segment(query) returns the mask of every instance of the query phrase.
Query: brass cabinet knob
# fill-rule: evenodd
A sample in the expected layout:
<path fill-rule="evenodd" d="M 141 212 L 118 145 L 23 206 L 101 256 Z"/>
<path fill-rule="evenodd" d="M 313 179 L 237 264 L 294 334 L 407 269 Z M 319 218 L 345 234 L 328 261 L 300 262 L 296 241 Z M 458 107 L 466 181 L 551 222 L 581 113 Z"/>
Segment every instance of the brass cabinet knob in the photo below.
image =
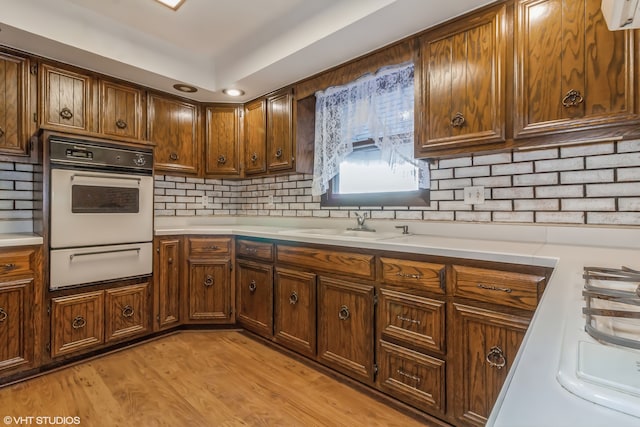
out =
<path fill-rule="evenodd" d="M 127 123 L 121 119 L 118 119 L 116 122 L 116 126 L 120 129 L 125 129 L 127 127 Z"/>
<path fill-rule="evenodd" d="M 85 318 L 81 316 L 77 316 L 73 319 L 72 324 L 72 328 L 75 329 L 80 329 L 86 326 L 86 322 L 87 323 Z"/>
<path fill-rule="evenodd" d="M 455 128 L 462 128 L 466 121 L 462 113 L 458 112 L 457 112 L 451 120 L 451 126 Z"/>
<path fill-rule="evenodd" d="M 203 283 L 205 287 L 209 287 L 213 285 L 214 284 L 214 280 L 212 276 L 211 275 L 207 275 L 205 278 L 204 283 Z"/>
<path fill-rule="evenodd" d="M 258 156 L 256 152 L 254 152 L 254 154 L 253 152 L 250 158 L 253 163 L 257 162 L 258 158 Z"/>
<path fill-rule="evenodd" d="M 298 304 L 297 303 L 299 299 L 297 292 L 293 291 L 290 295 L 289 298 L 289 303 L 292 305 Z"/>
<path fill-rule="evenodd" d="M 4 308 L 0 308 L 0 322 L 4 322 L 8 317 L 8 315 Z"/>
<path fill-rule="evenodd" d="M 576 90 L 572 89 L 567 92 L 567 94 L 563 97 L 562 101 L 562 105 L 567 108 L 577 106 L 582 103 L 584 99 L 580 92 Z"/>
<path fill-rule="evenodd" d="M 226 158 L 223 154 L 219 156 L 217 160 L 219 164 L 225 164 L 226 162 Z"/>
<path fill-rule="evenodd" d="M 3 135 L 4 136 L 5 133 L 3 129 L 0 127 L 0 139 Z"/>
<path fill-rule="evenodd" d="M 169 159 L 173 161 L 177 161 L 179 158 L 178 154 L 174 152 L 170 154 Z"/>
<path fill-rule="evenodd" d="M 499 370 L 506 366 L 507 361 L 502 349 L 498 346 L 493 346 L 490 350 L 486 357 L 486 361 L 488 362 L 490 367 L 495 368 Z"/>
<path fill-rule="evenodd" d="M 122 312 L 122 316 L 126 318 L 132 317 L 134 314 L 134 309 L 129 305 L 127 305 L 123 307 Z"/>
<path fill-rule="evenodd" d="M 257 287 L 256 281 L 254 280 L 252 280 L 249 285 L 248 288 L 251 293 L 254 293 L 256 291 Z"/>
<path fill-rule="evenodd" d="M 69 108 L 65 107 L 59 112 L 60 117 L 66 120 L 71 120 L 69 119 L 73 118 L 73 114 L 71 110 Z"/>
<path fill-rule="evenodd" d="M 338 314 L 338 318 L 341 320 L 345 320 L 349 319 L 350 315 L 350 312 L 347 306 L 346 305 L 342 305 L 340 309 Z"/>
<path fill-rule="evenodd" d="M 282 148 L 278 148 L 276 151 L 275 156 L 278 160 L 279 159 L 282 157 L 283 153 L 283 152 Z"/>

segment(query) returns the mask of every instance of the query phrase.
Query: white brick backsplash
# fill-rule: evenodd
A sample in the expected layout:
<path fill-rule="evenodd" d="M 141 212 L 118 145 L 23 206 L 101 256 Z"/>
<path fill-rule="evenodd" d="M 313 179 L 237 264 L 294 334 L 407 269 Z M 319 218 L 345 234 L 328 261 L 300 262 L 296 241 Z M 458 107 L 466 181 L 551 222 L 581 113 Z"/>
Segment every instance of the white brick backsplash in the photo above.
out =
<path fill-rule="evenodd" d="M 437 191 L 431 191 L 430 194 L 430 200 L 435 200 L 433 201 L 442 200 L 453 200 L 454 198 L 454 194 L 452 190 L 439 190 Z"/>
<path fill-rule="evenodd" d="M 492 199 L 521 199 L 526 198 L 530 199 L 534 197 L 534 192 L 532 187 L 515 187 L 511 188 L 496 188 L 492 190 Z"/>
<path fill-rule="evenodd" d="M 612 167 L 640 166 L 640 152 L 636 152 L 634 153 L 629 153 L 610 155 L 596 156 L 590 157 L 586 159 L 586 169 L 600 169 Z"/>
<path fill-rule="evenodd" d="M 439 209 L 442 210 L 461 211 L 459 210 L 466 211 L 472 210 L 472 205 L 464 204 L 463 201 L 440 201 L 439 204 Z"/>
<path fill-rule="evenodd" d="M 164 180 L 166 181 L 175 182 L 179 182 L 183 183 L 186 182 L 186 178 L 185 177 L 177 176 L 165 176 Z"/>
<path fill-rule="evenodd" d="M 19 181 L 33 181 L 33 174 L 30 172 L 7 171 L 0 171 L 0 180 Z"/>
<path fill-rule="evenodd" d="M 511 176 L 497 176 L 495 177 L 477 177 L 472 179 L 472 185 L 476 186 L 493 187 L 511 187 Z"/>
<path fill-rule="evenodd" d="M 34 208 L 34 202 L 30 200 L 16 200 L 15 203 L 15 210 L 19 211 L 20 210 L 33 210 Z"/>
<path fill-rule="evenodd" d="M 455 219 L 455 215 L 453 211 L 438 211 L 434 212 L 423 212 L 423 220 L 428 221 L 452 221 Z"/>
<path fill-rule="evenodd" d="M 558 174 L 555 172 L 551 172 L 547 173 L 527 174 L 521 175 L 517 175 L 513 177 L 513 185 L 516 186 L 548 185 L 553 185 L 558 184 Z"/>
<path fill-rule="evenodd" d="M 341 218 L 348 218 L 349 214 L 349 212 L 348 211 L 336 210 L 331 210 L 330 213 L 330 217 Z M 372 218 L 376 218 L 374 217 L 372 216 Z M 394 213 L 392 212 L 391 212 L 392 214 Z"/>
<path fill-rule="evenodd" d="M 154 185 L 155 185 L 156 188 L 174 189 L 176 188 L 176 184 L 175 182 L 155 181 Z"/>
<path fill-rule="evenodd" d="M 453 178 L 453 169 L 435 169 L 430 172 L 430 177 L 432 181 L 436 180 L 445 179 L 449 179 Z"/>
<path fill-rule="evenodd" d="M 423 213 L 420 211 L 397 211 L 396 214 L 395 219 L 400 220 L 421 220 L 423 217 Z"/>
<path fill-rule="evenodd" d="M 594 183 L 605 182 L 614 182 L 614 171 L 611 169 L 606 169 L 602 170 L 580 171 L 560 172 L 560 182 L 563 184 Z"/>
<path fill-rule="evenodd" d="M 529 200 L 524 199 L 522 200 L 514 200 L 514 210 L 519 211 L 555 211 L 559 210 L 559 200 L 555 199 Z"/>
<path fill-rule="evenodd" d="M 439 189 L 441 190 L 461 188 L 468 186 L 471 186 L 471 182 L 472 182 L 470 178 L 461 178 L 461 179 L 439 180 Z"/>
<path fill-rule="evenodd" d="M 586 193 L 587 197 L 604 197 L 627 196 L 640 196 L 640 184 L 636 183 L 617 183 L 613 184 L 590 184 L 586 185 Z"/>
<path fill-rule="evenodd" d="M 588 156 L 592 155 L 609 154 L 614 153 L 615 147 L 614 142 L 604 143 L 581 145 L 562 147 L 560 148 L 561 152 L 561 157 L 565 158 L 567 157 Z"/>
<path fill-rule="evenodd" d="M 477 177 L 482 177 L 490 175 L 490 166 L 471 166 L 473 167 L 455 168 L 454 173 L 455 178 Z"/>
<path fill-rule="evenodd" d="M 29 191 L 16 191 L 0 190 L 0 200 L 33 200 L 33 192 Z"/>
<path fill-rule="evenodd" d="M 618 210 L 621 211 L 639 211 L 640 213 L 640 198 L 619 198 L 618 201 Z"/>
<path fill-rule="evenodd" d="M 12 200 L 0 200 L 0 209 L 7 210 L 13 210 L 14 208 L 14 201 Z"/>
<path fill-rule="evenodd" d="M 496 154 L 482 155 L 478 155 L 473 157 L 473 165 L 490 165 L 504 163 L 511 163 L 511 153 L 498 153 Z"/>
<path fill-rule="evenodd" d="M 0 180 L 0 190 L 13 190 L 14 188 L 14 182 L 12 181 L 4 181 Z"/>
<path fill-rule="evenodd" d="M 576 170 L 583 169 L 584 165 L 584 158 L 580 157 L 572 158 L 550 160 L 540 160 L 535 162 L 535 171 L 538 172 L 561 171 L 564 170 Z"/>
<path fill-rule="evenodd" d="M 391 210 L 389 211 L 373 211 L 371 214 L 372 219 L 395 219 L 395 211 Z"/>
<path fill-rule="evenodd" d="M 469 212 L 457 211 L 454 218 L 458 221 L 475 222 L 491 222 L 491 212 Z"/>
<path fill-rule="evenodd" d="M 481 204 L 476 204 L 472 206 L 474 206 L 474 210 L 479 211 L 513 211 L 512 200 L 485 200 L 485 202 Z"/>
<path fill-rule="evenodd" d="M 167 209 L 186 209 L 186 204 L 182 203 L 167 203 L 166 206 Z"/>
<path fill-rule="evenodd" d="M 583 197 L 584 190 L 582 185 L 561 185 L 559 186 L 548 186 L 536 187 L 535 192 L 535 198 L 560 198 L 579 197 Z"/>
<path fill-rule="evenodd" d="M 619 141 L 617 144 L 617 152 L 619 153 L 632 152 L 640 152 L 640 140 L 632 140 L 628 141 Z"/>
<path fill-rule="evenodd" d="M 585 212 L 535 212 L 535 222 L 540 223 L 558 223 L 579 224 L 583 224 L 585 221 Z"/>
<path fill-rule="evenodd" d="M 600 225 L 604 224 L 609 225 L 640 225 L 640 212 L 621 212 L 611 213 L 591 212 L 587 212 L 587 224 L 596 224 Z"/>
<path fill-rule="evenodd" d="M 616 201 L 612 198 L 594 198 L 592 199 L 565 199 L 561 200 L 561 211 L 616 211 Z"/>
<path fill-rule="evenodd" d="M 534 212 L 494 212 L 492 215 L 492 220 L 496 222 L 508 222 L 529 223 L 534 221 Z"/>
<path fill-rule="evenodd" d="M 459 158 L 443 159 L 439 160 L 438 165 L 438 169 L 442 169 L 460 167 L 472 166 L 472 157 L 461 157 Z"/>
<path fill-rule="evenodd" d="M 15 190 L 22 191 L 33 191 L 34 189 L 34 183 L 32 182 L 16 181 L 15 184 Z"/>
<path fill-rule="evenodd" d="M 186 182 L 190 183 L 203 184 L 204 184 L 205 181 L 204 178 L 200 178 L 188 177 L 186 178 Z"/>
<path fill-rule="evenodd" d="M 518 151 L 514 152 L 513 157 L 513 161 L 516 162 L 528 161 L 546 159 L 553 159 L 558 158 L 558 148 L 552 148 L 550 149 L 536 150 Z"/>
<path fill-rule="evenodd" d="M 31 219 L 33 216 L 31 212 L 32 211 L 24 210 L 21 211 L 17 210 L 11 210 L 9 211 L 0 211 L 0 220 L 26 219 Z"/>
<path fill-rule="evenodd" d="M 499 165 L 495 165 L 491 167 L 491 175 L 511 175 L 533 173 L 533 163 L 529 162 L 523 163 L 516 163 Z"/>
<path fill-rule="evenodd" d="M 621 168 L 617 170 L 617 181 L 640 181 L 640 168 Z"/>

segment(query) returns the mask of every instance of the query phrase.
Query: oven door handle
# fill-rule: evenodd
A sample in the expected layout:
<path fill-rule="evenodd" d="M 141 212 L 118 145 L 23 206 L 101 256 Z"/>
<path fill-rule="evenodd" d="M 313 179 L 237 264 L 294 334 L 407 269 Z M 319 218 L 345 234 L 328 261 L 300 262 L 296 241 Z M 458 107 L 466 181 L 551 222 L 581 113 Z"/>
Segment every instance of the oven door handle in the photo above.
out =
<path fill-rule="evenodd" d="M 142 248 L 138 247 L 137 248 L 119 249 L 100 251 L 82 253 L 72 254 L 69 255 L 69 259 L 72 260 L 76 257 L 95 255 L 107 254 L 112 253 L 129 252 L 134 251 L 138 253 L 139 254 Z"/>
<path fill-rule="evenodd" d="M 75 174 L 71 175 L 71 177 L 72 182 L 76 177 L 79 178 L 93 178 L 104 179 L 123 180 L 127 180 L 136 181 L 139 185 L 141 181 L 141 178 L 132 177 L 112 176 L 99 175 L 79 174 Z"/>

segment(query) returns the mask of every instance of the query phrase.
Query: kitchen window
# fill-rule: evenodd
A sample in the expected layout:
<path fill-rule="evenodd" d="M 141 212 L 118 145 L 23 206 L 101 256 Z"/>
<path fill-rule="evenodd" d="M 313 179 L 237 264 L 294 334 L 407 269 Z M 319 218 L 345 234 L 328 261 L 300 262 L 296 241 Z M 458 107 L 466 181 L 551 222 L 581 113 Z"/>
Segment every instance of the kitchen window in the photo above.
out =
<path fill-rule="evenodd" d="M 376 74 L 367 75 L 351 83 L 316 93 L 316 107 L 313 194 L 322 196 L 322 205 L 428 205 L 429 172 L 427 163 L 413 158 L 414 124 L 414 65 L 410 63 L 380 69 Z"/>

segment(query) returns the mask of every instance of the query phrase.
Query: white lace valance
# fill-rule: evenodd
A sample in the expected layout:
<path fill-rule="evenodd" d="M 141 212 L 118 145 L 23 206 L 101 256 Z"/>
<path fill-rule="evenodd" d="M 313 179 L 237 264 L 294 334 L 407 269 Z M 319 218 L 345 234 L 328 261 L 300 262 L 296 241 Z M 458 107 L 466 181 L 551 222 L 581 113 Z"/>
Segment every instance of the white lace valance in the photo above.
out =
<path fill-rule="evenodd" d="M 429 188 L 429 171 L 427 163 L 413 158 L 414 127 L 414 66 L 411 62 L 395 66 L 383 68 L 374 74 L 369 74 L 343 86 L 332 87 L 316 93 L 316 107 L 314 169 L 312 188 L 312 195 L 322 195 L 328 190 L 330 182 L 339 172 L 340 163 L 353 151 L 353 143 L 370 139 L 381 151 L 382 157 L 393 169 L 395 165 L 409 163 L 415 165 L 421 188 Z"/>

